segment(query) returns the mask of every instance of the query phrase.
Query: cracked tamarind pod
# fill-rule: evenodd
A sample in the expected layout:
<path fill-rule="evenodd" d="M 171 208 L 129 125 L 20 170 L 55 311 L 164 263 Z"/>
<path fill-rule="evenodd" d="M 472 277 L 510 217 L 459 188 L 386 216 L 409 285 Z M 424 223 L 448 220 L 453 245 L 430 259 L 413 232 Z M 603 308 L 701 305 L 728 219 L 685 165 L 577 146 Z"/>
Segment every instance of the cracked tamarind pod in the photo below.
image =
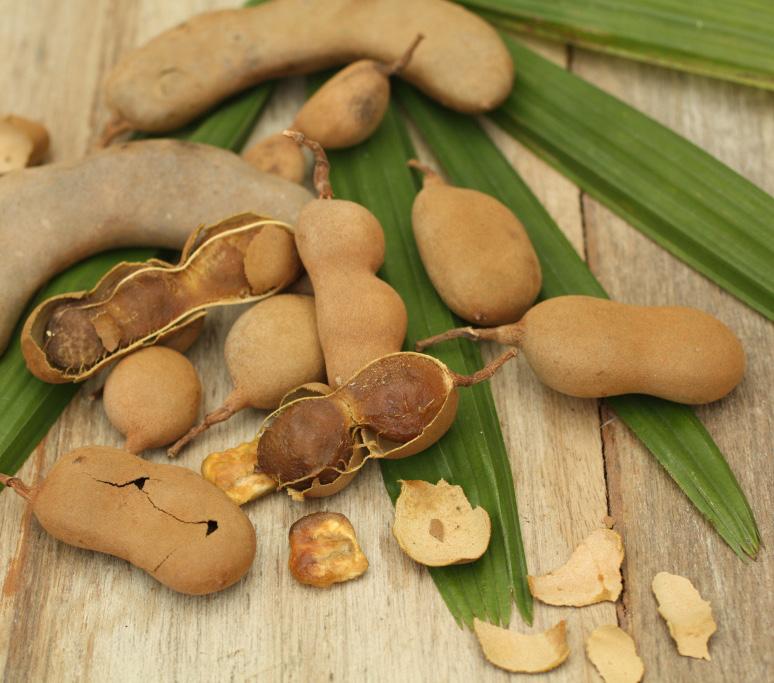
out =
<path fill-rule="evenodd" d="M 51 383 L 79 382 L 94 374 L 108 363 L 142 347 L 155 344 L 194 324 L 207 308 L 259 300 L 271 296 L 295 280 L 301 269 L 290 225 L 250 214 L 240 214 L 208 228 L 200 228 L 189 237 L 176 266 L 154 259 L 144 263 L 123 263 L 116 266 L 90 291 L 65 294 L 50 298 L 35 308 L 26 321 L 22 333 L 22 351 L 29 370 L 38 378 Z"/>
<path fill-rule="evenodd" d="M 328 175 L 330 166 L 324 151 L 320 145 L 296 131 L 284 131 L 286 135 L 301 145 L 309 147 L 315 155 L 314 183 L 320 197 L 306 204 L 299 215 L 295 233 L 298 252 L 314 288 L 318 330 L 326 367 L 328 382 L 334 388 L 344 382 L 367 363 L 402 348 L 407 328 L 407 310 L 399 294 L 376 275 L 384 260 L 385 240 L 382 228 L 375 216 L 363 206 L 350 201 L 334 199 Z"/>
<path fill-rule="evenodd" d="M 487 340 L 518 348 L 542 383 L 561 393 L 582 398 L 599 398 L 633 393 L 646 394 L 684 404 L 702 404 L 721 399 L 742 381 L 746 364 L 744 349 L 735 334 L 718 319 L 698 309 L 679 306 L 636 306 L 594 297 L 570 295 L 550 298 L 531 308 L 519 322 L 498 327 L 477 329 L 468 327 L 454 329 L 416 343 L 417 352 L 447 340 L 462 337 L 476 341 Z"/>
<path fill-rule="evenodd" d="M 236 485 L 249 479 L 254 493 L 250 499 L 274 490 L 285 490 L 296 500 L 333 495 L 349 484 L 366 460 L 379 458 L 396 459 L 411 456 L 429 447 L 445 434 L 455 419 L 458 401 L 457 387 L 474 385 L 490 378 L 516 352 L 511 349 L 472 375 L 459 375 L 434 357 L 410 352 L 401 352 L 388 355 L 369 363 L 342 386 L 329 394 L 304 397 L 286 403 L 267 417 L 253 442 L 239 447 L 239 457 L 231 457 L 228 451 L 217 456 L 224 466 L 220 469 L 212 456 L 206 460 L 205 476 L 221 485 L 230 481 Z M 246 470 L 251 452 L 255 460 L 253 476 Z M 226 469 L 238 476 L 228 477 Z M 224 475 L 218 482 L 216 473 Z"/>
<path fill-rule="evenodd" d="M 172 465 L 150 463 L 123 450 L 98 446 L 79 448 L 60 458 L 43 481 L 32 489 L 13 477 L 0 474 L 0 481 L 28 501 L 37 520 L 50 535 L 68 544 L 119 557 L 138 567 L 172 590 L 193 595 L 209 594 L 229 587 L 244 576 L 252 563 L 256 550 L 255 531 L 249 519 L 220 490 L 190 470 Z"/>

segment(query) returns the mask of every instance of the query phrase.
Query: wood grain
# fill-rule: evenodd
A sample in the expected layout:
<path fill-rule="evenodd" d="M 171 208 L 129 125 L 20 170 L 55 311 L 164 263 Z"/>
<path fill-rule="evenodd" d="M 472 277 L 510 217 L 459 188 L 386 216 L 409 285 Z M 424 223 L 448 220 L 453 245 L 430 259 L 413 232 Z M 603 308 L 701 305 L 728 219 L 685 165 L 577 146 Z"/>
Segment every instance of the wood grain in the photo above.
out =
<path fill-rule="evenodd" d="M 299 505 L 278 494 L 248 507 L 259 538 L 259 554 L 242 584 L 218 596 L 191 598 L 175 595 L 122 561 L 65 546 L 47 537 L 14 495 L 0 494 L 0 675 L 5 681 L 82 680 L 482 681 L 509 679 L 484 661 L 471 634 L 456 627 L 426 572 L 402 555 L 390 534 L 392 511 L 376 467 L 369 467 L 345 492 L 332 499 Z M 531 572 L 542 573 L 564 562 L 575 544 L 611 512 L 627 547 L 624 625 L 632 631 L 646 665 L 648 680 L 763 680 L 773 662 L 769 642 L 774 622 L 774 569 L 766 549 L 756 563 L 742 563 L 732 555 L 650 456 L 612 416 L 594 402 L 566 398 L 539 385 L 523 362 L 510 364 L 492 383 L 511 460 Z M 694 304 L 720 316 L 739 333 L 750 353 L 750 370 L 743 386 L 728 399 L 699 412 L 731 462 L 753 504 L 766 542 L 772 531 L 771 411 L 770 406 L 772 326 L 643 238 L 493 126 L 489 133 L 529 184 L 613 296 L 629 302 Z M 121 52 L 202 9 L 232 6 L 232 0 L 111 1 L 0 0 L 0 35 L 7 58 L 0 62 L 0 85 L 15 113 L 43 119 L 52 132 L 54 159 L 75 159 L 87 151 L 107 117 L 100 95 L 100 83 Z M 767 161 L 774 151 L 773 95 L 609 58 L 576 53 L 571 68 L 696 141 L 767 190 L 774 191 L 774 177 Z M 287 529 L 301 514 L 322 509 L 341 511 L 352 520 L 372 567 L 362 579 L 324 592 L 295 584 L 287 570 Z M 678 656 L 656 611 L 649 587 L 652 576 L 661 569 L 687 574 L 713 603 L 721 627 L 711 644 L 712 662 L 692 662 Z M 121 445 L 121 439 L 105 419 L 100 402 L 88 399 L 98 381 L 87 383 L 19 474 L 31 483 L 46 473 L 58 455 L 83 444 Z M 596 625 L 617 620 L 615 606 L 607 604 L 576 610 L 535 605 L 537 629 L 567 617 L 572 656 L 559 670 L 530 680 L 599 681 L 583 653 L 583 640 Z M 210 314 L 204 335 L 190 354 L 205 384 L 205 410 L 219 405 L 231 388 L 221 353 L 225 336 L 240 308 Z M 205 454 L 253 436 L 262 414 L 248 411 L 208 432 L 182 455 L 180 464 L 197 469 Z M 301 81 L 295 79 L 280 86 L 252 137 L 258 138 L 288 124 L 304 94 Z M 533 44 L 558 63 L 567 65 L 565 48 Z M 515 615 L 512 628 L 526 630 Z M 163 462 L 160 450 L 148 456 Z"/>

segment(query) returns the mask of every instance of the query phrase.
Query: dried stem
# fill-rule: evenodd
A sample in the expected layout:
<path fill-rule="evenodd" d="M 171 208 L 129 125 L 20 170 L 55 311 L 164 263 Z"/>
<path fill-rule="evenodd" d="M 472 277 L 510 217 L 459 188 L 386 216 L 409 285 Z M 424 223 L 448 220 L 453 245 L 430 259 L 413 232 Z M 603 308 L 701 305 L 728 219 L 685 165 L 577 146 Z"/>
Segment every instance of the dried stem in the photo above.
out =
<path fill-rule="evenodd" d="M 332 199 L 333 193 L 329 178 L 330 168 L 330 164 L 323 148 L 318 142 L 308 139 L 303 133 L 292 130 L 284 130 L 282 134 L 293 140 L 299 145 L 305 146 L 313 152 L 315 160 L 315 164 L 313 178 L 315 188 L 318 192 L 321 199 Z"/>
<path fill-rule="evenodd" d="M 107 147 L 115 138 L 122 134 L 133 130 L 131 124 L 127 121 L 117 118 L 112 118 L 106 125 L 103 130 L 97 143 L 97 148 L 99 149 Z"/>
<path fill-rule="evenodd" d="M 12 489 L 19 495 L 28 501 L 32 501 L 32 489 L 19 479 L 11 476 L 0 473 L 0 484 Z"/>
<path fill-rule="evenodd" d="M 424 38 L 425 36 L 421 33 L 417 35 L 403 55 L 389 65 L 386 65 L 385 75 L 389 76 L 399 74 L 409 63 L 417 47 Z"/>
<path fill-rule="evenodd" d="M 433 184 L 434 183 L 445 184 L 444 179 L 432 168 L 428 165 L 416 159 L 411 159 L 406 163 L 409 167 L 420 171 L 424 176 L 423 185 Z"/>
<path fill-rule="evenodd" d="M 439 343 L 459 338 L 465 338 L 474 341 L 491 341 L 510 346 L 519 346 L 523 335 L 523 327 L 520 322 L 491 328 L 474 328 L 469 326 L 451 329 L 444 332 L 419 341 L 415 345 L 415 350 L 420 352 L 429 347 Z"/>
<path fill-rule="evenodd" d="M 518 354 L 518 350 L 512 348 L 502 354 L 486 365 L 485 367 L 470 375 L 462 375 L 450 370 L 449 371 L 453 378 L 456 386 L 471 386 L 490 379 L 500 367 Z"/>
<path fill-rule="evenodd" d="M 167 450 L 168 457 L 172 458 L 176 457 L 185 446 L 191 441 L 214 425 L 227 420 L 242 408 L 241 407 L 233 408 L 227 399 L 226 403 L 220 407 L 206 415 L 203 421 L 198 425 L 192 428 Z"/>

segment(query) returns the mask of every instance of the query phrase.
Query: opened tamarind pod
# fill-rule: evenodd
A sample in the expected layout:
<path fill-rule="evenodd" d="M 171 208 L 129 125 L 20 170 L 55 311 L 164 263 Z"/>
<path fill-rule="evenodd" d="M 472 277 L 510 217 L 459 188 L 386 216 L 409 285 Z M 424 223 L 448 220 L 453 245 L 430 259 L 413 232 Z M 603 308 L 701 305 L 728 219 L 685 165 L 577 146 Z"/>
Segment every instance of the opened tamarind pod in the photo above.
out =
<path fill-rule="evenodd" d="M 216 487 L 186 468 L 148 462 L 123 450 L 100 446 L 89 446 L 76 449 L 60 458 L 43 481 L 31 489 L 16 478 L 0 474 L 0 481 L 28 501 L 37 520 L 50 535 L 67 544 L 112 555 L 126 560 L 172 590 L 193 595 L 204 595 L 227 588 L 245 575 L 252 563 L 256 550 L 255 530 L 247 516 Z"/>
<path fill-rule="evenodd" d="M 56 274 L 80 260 L 105 250 L 133 246 L 181 249 L 195 226 L 214 224 L 226 217 L 249 212 L 294 225 L 299 211 L 312 197 L 304 187 L 258 171 L 232 152 L 209 145 L 175 140 L 151 139 L 120 144 L 76 161 L 51 164 L 7 173 L 0 183 L 0 250 L 4 254 L 0 276 L 0 354 L 3 350 L 29 298 Z M 191 188 L 208 188 L 198 192 Z"/>
<path fill-rule="evenodd" d="M 258 300 L 274 294 L 298 277 L 300 266 L 290 225 L 250 214 L 241 214 L 210 227 L 201 227 L 192 233 L 183 249 L 179 263 L 175 266 L 156 259 L 143 263 L 125 263 L 117 265 L 90 291 L 64 294 L 46 300 L 33 310 L 24 325 L 21 342 L 27 367 L 37 378 L 54 383 L 82 381 L 110 362 L 144 346 L 150 346 L 190 324 L 207 308 Z"/>
<path fill-rule="evenodd" d="M 384 261 L 385 247 L 384 233 L 376 217 L 364 207 L 351 201 L 334 199 L 328 176 L 330 166 L 324 151 L 320 145 L 296 131 L 284 131 L 285 135 L 312 150 L 315 156 L 314 182 L 320 198 L 311 201 L 301 210 L 295 232 L 297 250 L 314 287 L 318 331 L 324 357 L 329 385 L 339 386 L 367 363 L 402 348 L 407 328 L 407 310 L 399 294 L 375 274 Z"/>
<path fill-rule="evenodd" d="M 295 294 L 280 294 L 259 302 L 239 317 L 233 325 L 225 341 L 224 354 L 234 388 L 221 406 L 208 413 L 200 424 L 193 426 L 193 421 L 168 451 L 169 457 L 175 457 L 189 442 L 214 425 L 229 419 L 238 412 L 249 407 L 261 410 L 275 410 L 286 393 L 303 384 L 320 381 L 326 374 L 316 326 L 315 305 L 313 297 Z"/>
<path fill-rule="evenodd" d="M 411 456 L 427 448 L 440 439 L 450 427 L 456 415 L 459 387 L 470 386 L 489 379 L 516 351 L 511 349 L 479 371 L 468 376 L 458 374 L 433 357 L 412 352 L 398 352 L 372 361 L 331 394 L 299 398 L 283 405 L 267 417 L 256 437 L 256 482 L 274 481 L 276 490 L 286 490 L 295 499 L 331 496 L 349 484 L 367 459 L 396 459 Z M 241 451 L 240 465 L 242 477 L 248 451 Z M 215 472 L 217 463 L 213 460 L 207 464 Z M 272 489 L 262 486 L 260 494 Z"/>
<path fill-rule="evenodd" d="M 523 226 L 510 209 L 493 197 L 476 190 L 451 186 L 429 167 L 412 159 L 408 165 L 424 173 L 424 186 L 414 200 L 412 211 L 413 230 L 421 260 L 439 296 L 453 312 L 467 321 L 486 326 L 517 322 L 534 302 L 541 288 L 542 274 L 538 258 Z"/>
<path fill-rule="evenodd" d="M 370 137 L 380 124 L 388 107 L 390 94 L 390 77 L 401 72 L 409 63 L 415 50 L 425 36 L 418 34 L 401 57 L 390 63 L 385 63 L 369 59 L 359 60 L 349 65 L 323 84 L 304 104 L 293 121 L 292 128 L 302 133 L 307 137 L 318 142 L 325 149 L 341 149 L 356 145 Z"/>
<path fill-rule="evenodd" d="M 542 383 L 562 393 L 578 397 L 597 398 L 632 393 L 647 394 L 684 404 L 700 404 L 718 400 L 730 392 L 743 378 L 745 367 L 745 353 L 739 340 L 729 328 L 711 315 L 693 308 L 678 306 L 636 306 L 588 296 L 562 296 L 546 300 L 531 308 L 518 323 L 489 329 L 457 328 L 419 342 L 415 348 L 421 350 L 439 342 L 461 337 L 476 340 L 489 340 L 519 348 Z"/>

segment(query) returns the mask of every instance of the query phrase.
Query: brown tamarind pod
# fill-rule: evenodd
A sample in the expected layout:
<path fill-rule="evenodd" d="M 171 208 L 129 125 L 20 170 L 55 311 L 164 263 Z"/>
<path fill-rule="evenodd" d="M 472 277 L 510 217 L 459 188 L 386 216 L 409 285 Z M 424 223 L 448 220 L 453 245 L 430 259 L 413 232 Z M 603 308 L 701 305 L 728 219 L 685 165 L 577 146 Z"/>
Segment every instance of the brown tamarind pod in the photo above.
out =
<path fill-rule="evenodd" d="M 428 166 L 411 159 L 409 165 L 425 173 L 423 189 L 417 194 L 412 207 L 412 226 L 421 260 L 436 291 L 449 308 L 460 317 L 472 323 L 485 326 L 499 325 L 518 321 L 534 302 L 541 288 L 542 278 L 540 263 L 523 225 L 509 208 L 493 197 L 477 190 L 450 186 Z"/>
<path fill-rule="evenodd" d="M 79 448 L 60 458 L 43 481 L 31 489 L 14 477 L 0 474 L 0 481 L 28 501 L 37 520 L 50 535 L 70 545 L 97 551 L 125 559 L 171 589 L 186 594 L 203 595 L 224 589 L 238 581 L 248 571 L 256 552 L 255 531 L 249 519 L 218 488 L 186 468 L 148 462 L 123 450 L 98 445 Z"/>
<path fill-rule="evenodd" d="M 22 333 L 22 351 L 29 370 L 40 379 L 54 383 L 82 381 L 109 363 L 141 347 L 153 345 L 190 325 L 208 308 L 259 300 L 278 292 L 298 277 L 300 268 L 291 226 L 250 214 L 241 214 L 210 227 L 197 229 L 189 238 L 176 265 L 153 259 L 143 263 L 123 263 L 116 266 L 90 291 L 64 294 L 47 299 L 34 309 L 25 323 Z M 258 255 L 248 259 L 252 252 Z"/>
<path fill-rule="evenodd" d="M 317 90 L 305 103 L 296 116 L 291 128 L 316 141 L 325 149 L 341 149 L 356 145 L 370 137 L 379 126 L 389 105 L 390 91 L 390 77 L 401 72 L 409 63 L 415 50 L 425 36 L 419 34 L 400 58 L 388 64 L 370 59 L 358 60 L 337 73 Z"/>
<path fill-rule="evenodd" d="M 693 308 L 678 306 L 635 306 L 589 296 L 562 296 L 546 300 L 531 308 L 518 323 L 492 328 L 458 328 L 419 342 L 416 348 L 420 350 L 445 340 L 462 337 L 474 340 L 489 340 L 519 348 L 540 381 L 559 392 L 576 397 L 597 398 L 632 393 L 646 394 L 685 404 L 700 404 L 718 400 L 730 392 L 743 378 L 745 367 L 745 353 L 739 340 L 729 328 L 711 315 Z"/>
<path fill-rule="evenodd" d="M 310 148 L 315 154 L 314 181 L 320 197 L 307 203 L 300 213 L 295 233 L 298 252 L 314 288 L 318 331 L 324 357 L 329 384 L 335 388 L 369 362 L 402 349 L 407 327 L 407 312 L 400 295 L 376 275 L 384 260 L 385 246 L 384 233 L 376 217 L 364 207 L 351 201 L 334 199 L 328 178 L 329 164 L 322 146 L 295 131 L 285 131 L 285 135 Z"/>

